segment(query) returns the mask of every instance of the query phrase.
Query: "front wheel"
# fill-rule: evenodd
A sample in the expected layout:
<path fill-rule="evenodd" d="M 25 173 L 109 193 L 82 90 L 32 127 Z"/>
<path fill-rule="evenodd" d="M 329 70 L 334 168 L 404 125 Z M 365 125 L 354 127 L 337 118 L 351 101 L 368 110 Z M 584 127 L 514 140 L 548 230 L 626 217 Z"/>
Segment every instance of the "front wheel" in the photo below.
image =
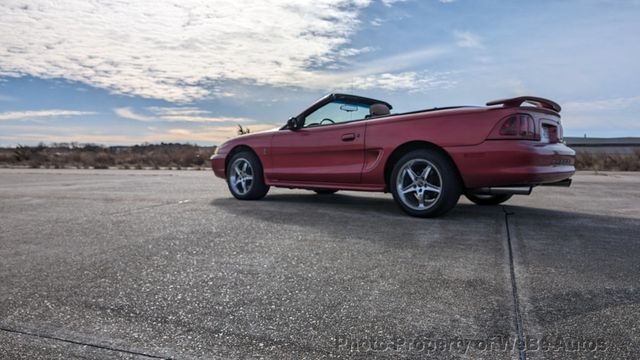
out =
<path fill-rule="evenodd" d="M 488 194 L 489 195 L 468 193 L 464 195 L 469 199 L 469 200 L 478 205 L 497 205 L 502 203 L 508 200 L 512 197 L 512 194 L 496 194 L 494 195 Z"/>
<path fill-rule="evenodd" d="M 396 163 L 392 172 L 389 184 L 394 198 L 403 211 L 412 216 L 421 217 L 434 217 L 442 215 L 451 210 L 457 203 L 461 193 L 461 187 L 456 170 L 450 160 L 442 154 L 436 151 L 424 149 L 410 152 L 405 155 Z"/>
<path fill-rule="evenodd" d="M 254 153 L 247 151 L 243 151 L 234 155 L 229 162 L 227 170 L 227 183 L 230 191 L 235 198 L 242 200 L 255 200 L 263 198 L 268 193 L 269 187 L 264 182 L 263 170 L 260 161 Z"/>

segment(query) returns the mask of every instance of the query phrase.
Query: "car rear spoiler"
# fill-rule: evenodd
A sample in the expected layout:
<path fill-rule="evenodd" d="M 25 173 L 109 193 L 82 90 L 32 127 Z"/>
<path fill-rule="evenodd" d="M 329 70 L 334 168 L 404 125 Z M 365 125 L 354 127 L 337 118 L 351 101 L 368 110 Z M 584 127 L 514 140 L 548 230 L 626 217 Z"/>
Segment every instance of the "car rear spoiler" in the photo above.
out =
<path fill-rule="evenodd" d="M 559 113 L 561 110 L 561 106 L 555 102 L 547 99 L 537 97 L 529 96 L 523 96 L 519 97 L 513 98 L 508 99 L 496 100 L 486 103 L 487 106 L 498 105 L 502 104 L 505 107 L 516 107 L 520 106 L 524 103 L 528 103 L 540 108 L 550 109 Z"/>

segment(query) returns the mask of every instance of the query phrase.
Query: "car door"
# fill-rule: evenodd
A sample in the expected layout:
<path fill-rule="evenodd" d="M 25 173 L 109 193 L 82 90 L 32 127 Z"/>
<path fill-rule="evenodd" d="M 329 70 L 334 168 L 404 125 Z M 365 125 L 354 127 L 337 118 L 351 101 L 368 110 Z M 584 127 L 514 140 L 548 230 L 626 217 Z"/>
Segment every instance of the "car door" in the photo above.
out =
<path fill-rule="evenodd" d="M 361 183 L 361 173 L 364 161 L 364 144 L 365 124 L 363 120 L 368 111 L 368 106 L 341 102 L 335 102 L 328 104 L 306 117 L 303 127 L 297 130 L 283 129 L 277 132 L 272 138 L 271 153 L 272 168 L 268 176 L 273 182 L 345 183 Z"/>

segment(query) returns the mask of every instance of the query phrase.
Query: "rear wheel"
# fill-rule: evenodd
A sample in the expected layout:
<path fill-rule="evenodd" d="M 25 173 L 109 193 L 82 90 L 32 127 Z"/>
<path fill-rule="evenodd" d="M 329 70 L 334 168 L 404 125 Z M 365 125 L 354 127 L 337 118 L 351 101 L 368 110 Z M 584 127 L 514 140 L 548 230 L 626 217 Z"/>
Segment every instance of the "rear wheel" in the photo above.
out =
<path fill-rule="evenodd" d="M 478 194 L 468 193 L 464 195 L 471 201 L 478 205 L 498 205 L 508 200 L 513 196 L 510 194 L 493 194 L 495 195 L 489 194 L 486 195 L 482 194 Z"/>
<path fill-rule="evenodd" d="M 331 189 L 314 189 L 313 191 L 319 195 L 328 195 L 336 193 L 339 190 Z"/>
<path fill-rule="evenodd" d="M 260 162 L 255 154 L 249 151 L 243 151 L 234 155 L 229 162 L 227 170 L 227 183 L 230 191 L 235 198 L 242 200 L 255 200 L 263 198 L 268 193 L 269 187 L 264 183 L 263 170 Z"/>
<path fill-rule="evenodd" d="M 390 178 L 390 187 L 394 198 L 403 211 L 413 216 L 420 217 L 434 217 L 442 215 L 451 210 L 456 204 L 461 193 L 460 183 L 454 166 L 444 155 L 436 151 L 424 149 L 410 152 L 403 156 L 395 165 Z"/>

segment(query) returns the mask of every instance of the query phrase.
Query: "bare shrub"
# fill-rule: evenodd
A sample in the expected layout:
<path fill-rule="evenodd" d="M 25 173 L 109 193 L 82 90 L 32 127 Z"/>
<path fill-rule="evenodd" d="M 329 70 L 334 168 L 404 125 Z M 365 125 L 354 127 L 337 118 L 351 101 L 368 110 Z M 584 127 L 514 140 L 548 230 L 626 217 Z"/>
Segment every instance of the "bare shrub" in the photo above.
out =
<path fill-rule="evenodd" d="M 577 151 L 575 165 L 578 170 L 611 171 L 640 171 L 640 149 L 636 149 L 630 153 L 611 153 L 583 151 Z"/>
<path fill-rule="evenodd" d="M 159 144 L 148 144 L 131 146 L 105 147 L 93 144 L 81 145 L 74 143 L 56 143 L 48 146 L 41 144 L 37 146 L 27 146 L 19 145 L 15 148 L 0 148 L 0 166 L 19 166 L 57 168 L 63 168 L 67 167 L 105 169 L 111 167 L 116 167 L 121 169 L 170 168 L 180 169 L 201 167 L 206 164 L 210 155 L 214 152 L 215 147 L 201 147 L 196 145 L 163 143 Z"/>
<path fill-rule="evenodd" d="M 113 155 L 108 152 L 104 151 L 105 152 L 101 152 L 97 153 L 94 159 L 94 168 L 107 168 L 110 166 L 114 166 L 115 164 L 115 159 Z"/>

